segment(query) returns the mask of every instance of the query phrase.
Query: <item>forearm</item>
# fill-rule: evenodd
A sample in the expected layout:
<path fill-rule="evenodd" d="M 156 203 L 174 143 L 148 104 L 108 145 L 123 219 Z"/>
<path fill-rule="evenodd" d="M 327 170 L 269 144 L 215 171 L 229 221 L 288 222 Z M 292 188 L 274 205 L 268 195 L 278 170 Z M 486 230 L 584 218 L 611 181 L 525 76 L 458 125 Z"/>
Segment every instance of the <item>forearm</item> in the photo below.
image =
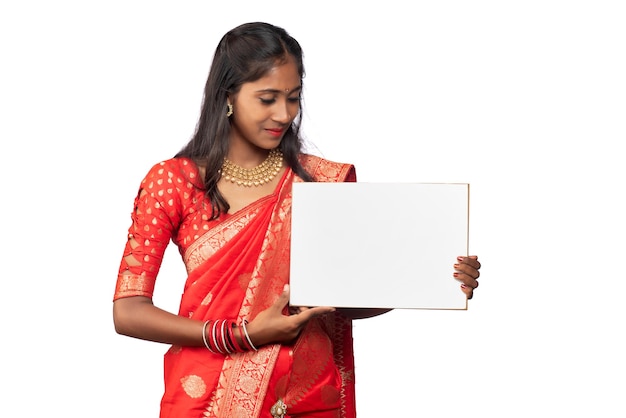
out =
<path fill-rule="evenodd" d="M 123 298 L 115 301 L 113 307 L 113 314 L 116 333 L 144 340 L 186 346 L 203 346 L 202 336 L 203 322 L 179 316 L 166 311 L 154 306 L 149 298 L 136 296 L 138 297 Z"/>

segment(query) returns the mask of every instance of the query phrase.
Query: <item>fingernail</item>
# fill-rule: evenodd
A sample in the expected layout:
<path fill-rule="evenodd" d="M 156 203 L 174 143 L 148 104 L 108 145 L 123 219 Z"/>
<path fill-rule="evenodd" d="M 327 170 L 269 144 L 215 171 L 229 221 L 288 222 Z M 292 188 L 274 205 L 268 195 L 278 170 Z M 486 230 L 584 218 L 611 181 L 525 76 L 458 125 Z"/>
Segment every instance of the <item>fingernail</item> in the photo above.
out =
<path fill-rule="evenodd" d="M 464 259 L 464 257 L 462 256 L 458 256 L 457 259 L 458 261 L 462 262 Z"/>
<path fill-rule="evenodd" d="M 454 269 L 458 269 L 460 266 L 460 264 L 454 264 Z"/>
<path fill-rule="evenodd" d="M 454 274 L 453 272 L 453 277 L 458 278 L 459 277 L 459 273 L 455 272 Z"/>

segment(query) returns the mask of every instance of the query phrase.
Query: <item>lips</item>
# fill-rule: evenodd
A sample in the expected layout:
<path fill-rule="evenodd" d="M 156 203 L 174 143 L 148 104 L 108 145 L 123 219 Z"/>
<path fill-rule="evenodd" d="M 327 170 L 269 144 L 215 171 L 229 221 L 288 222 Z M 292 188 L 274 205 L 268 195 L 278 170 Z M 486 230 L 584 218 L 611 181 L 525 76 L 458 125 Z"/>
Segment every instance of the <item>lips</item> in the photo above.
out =
<path fill-rule="evenodd" d="M 267 132 L 271 135 L 275 137 L 279 137 L 283 134 L 284 130 L 280 128 L 276 128 L 274 129 L 266 129 Z"/>

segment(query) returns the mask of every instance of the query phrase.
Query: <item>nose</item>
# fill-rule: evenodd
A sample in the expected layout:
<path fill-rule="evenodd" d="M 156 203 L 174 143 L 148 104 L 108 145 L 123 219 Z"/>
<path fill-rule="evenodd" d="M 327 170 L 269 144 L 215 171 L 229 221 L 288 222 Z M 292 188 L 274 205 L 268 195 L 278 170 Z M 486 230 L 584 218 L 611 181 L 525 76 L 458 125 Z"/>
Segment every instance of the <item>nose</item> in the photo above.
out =
<path fill-rule="evenodd" d="M 290 113 L 290 103 L 286 100 L 278 100 L 275 105 L 273 109 L 272 119 L 277 122 L 283 124 L 287 124 L 291 122 L 292 117 Z"/>

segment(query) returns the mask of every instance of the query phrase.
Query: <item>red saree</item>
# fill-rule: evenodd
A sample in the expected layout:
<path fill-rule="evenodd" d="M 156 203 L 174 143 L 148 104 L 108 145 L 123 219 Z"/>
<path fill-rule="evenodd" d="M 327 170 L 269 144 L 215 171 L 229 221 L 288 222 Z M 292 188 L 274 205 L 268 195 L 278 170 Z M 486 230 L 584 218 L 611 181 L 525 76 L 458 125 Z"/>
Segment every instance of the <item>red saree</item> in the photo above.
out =
<path fill-rule="evenodd" d="M 178 245 L 188 272 L 188 276 L 181 301 L 179 315 L 202 321 L 220 319 L 252 320 L 258 313 L 272 305 L 289 279 L 291 187 L 294 181 L 301 181 L 291 170 L 287 170 L 274 193 L 261 199 L 232 215 L 226 215 L 215 221 L 207 221 L 210 210 L 201 191 L 188 185 L 197 178 L 197 168 L 187 160 L 173 159 L 155 166 L 142 185 L 152 198 L 136 200 L 136 211 L 154 213 L 153 207 L 160 209 L 147 229 L 162 231 L 156 253 L 146 248 L 127 248 L 127 252 L 146 254 L 151 263 L 141 272 L 122 263 L 115 297 L 151 294 L 164 248 L 170 238 Z M 288 417 L 333 417 L 350 418 L 356 416 L 354 400 L 354 374 L 351 321 L 337 313 L 311 320 L 293 345 L 266 345 L 255 351 L 225 355 L 212 353 L 203 347 L 170 347 L 164 358 L 165 391 L 161 404 L 161 418 L 179 417 L 271 417 L 270 409 L 279 398 L 287 404 Z M 354 167 L 348 164 L 333 163 L 314 156 L 306 155 L 302 157 L 303 166 L 319 181 L 356 181 Z M 143 218 L 134 216 L 130 234 L 135 237 L 147 227 L 138 224 Z M 155 190 L 146 190 L 149 183 Z"/>

